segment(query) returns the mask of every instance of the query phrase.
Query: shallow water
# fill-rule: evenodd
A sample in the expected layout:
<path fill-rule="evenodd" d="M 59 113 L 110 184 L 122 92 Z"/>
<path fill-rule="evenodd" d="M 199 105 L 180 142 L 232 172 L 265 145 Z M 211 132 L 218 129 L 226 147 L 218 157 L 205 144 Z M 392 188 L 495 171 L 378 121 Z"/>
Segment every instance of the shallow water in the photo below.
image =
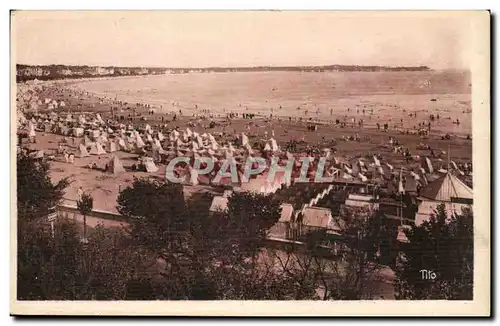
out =
<path fill-rule="evenodd" d="M 77 82 L 71 86 L 102 96 L 131 103 L 149 103 L 160 111 L 177 111 L 181 108 L 186 114 L 205 109 L 211 113 L 223 115 L 227 112 L 248 112 L 267 115 L 300 117 L 327 120 L 356 117 L 372 124 L 388 122 L 401 123 L 404 128 L 412 128 L 419 121 L 425 120 L 429 114 L 439 114 L 442 119 L 436 125 L 440 130 L 455 133 L 471 133 L 470 96 L 470 77 L 467 73 L 444 71 L 437 72 L 343 72 L 321 73 L 276 72 L 214 73 L 198 73 L 102 79 Z M 409 117 L 409 112 L 417 112 L 417 120 L 413 117 Z M 460 125 L 452 124 L 456 119 L 460 119 Z"/>

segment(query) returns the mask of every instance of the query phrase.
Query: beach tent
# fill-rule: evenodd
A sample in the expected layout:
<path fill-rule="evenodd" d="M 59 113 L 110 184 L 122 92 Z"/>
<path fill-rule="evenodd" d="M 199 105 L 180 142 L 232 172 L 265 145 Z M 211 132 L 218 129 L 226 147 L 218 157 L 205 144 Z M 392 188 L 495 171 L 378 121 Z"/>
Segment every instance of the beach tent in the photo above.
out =
<path fill-rule="evenodd" d="M 102 147 L 100 143 L 94 143 L 89 147 L 91 147 L 90 152 L 91 155 L 97 155 L 106 154 L 106 153 Z"/>
<path fill-rule="evenodd" d="M 444 203 L 448 217 L 455 213 L 461 213 L 462 207 L 473 206 L 473 190 L 454 175 L 448 172 L 431 183 L 426 186 L 420 193 L 420 202 L 415 220 L 415 224 L 418 225 L 429 219 L 438 205 Z"/>
<path fill-rule="evenodd" d="M 126 172 L 121 162 L 117 156 L 115 155 L 113 155 L 109 162 L 108 161 L 106 172 L 115 174 L 123 172 Z"/>
<path fill-rule="evenodd" d="M 246 149 L 248 154 L 251 155 L 254 153 L 252 148 L 251 147 L 249 143 L 246 143 L 245 148 Z"/>
<path fill-rule="evenodd" d="M 185 177 L 184 183 L 194 186 L 198 185 L 199 184 L 198 175 L 198 171 L 190 166 L 189 164 L 186 168 L 187 170 L 186 179 Z"/>
<path fill-rule="evenodd" d="M 85 134 L 84 141 L 84 145 L 87 147 L 91 146 L 93 143 Z"/>
<path fill-rule="evenodd" d="M 165 139 L 164 135 L 160 132 L 158 132 L 158 136 L 157 134 L 158 139 L 160 142 L 164 140 Z"/>
<path fill-rule="evenodd" d="M 380 161 L 376 156 L 373 156 L 374 161 L 375 165 L 375 166 L 379 167 L 381 166 Z"/>
<path fill-rule="evenodd" d="M 247 136 L 243 133 L 241 135 L 242 139 L 241 137 L 241 145 L 244 146 L 249 143 L 249 140 Z"/>
<path fill-rule="evenodd" d="M 74 128 L 73 131 L 73 136 L 76 137 L 82 137 L 84 133 L 84 129 L 82 128 Z"/>
<path fill-rule="evenodd" d="M 142 139 L 140 135 L 138 133 L 137 135 L 136 144 L 137 148 L 141 148 L 145 146 L 145 144 Z"/>
<path fill-rule="evenodd" d="M 458 170 L 457 164 L 453 161 L 450 161 L 450 165 L 451 165 L 453 169 Z"/>
<path fill-rule="evenodd" d="M 39 150 L 34 153 L 32 153 L 32 156 L 36 159 L 42 159 L 44 156 L 44 152 L 43 150 Z"/>
<path fill-rule="evenodd" d="M 273 138 L 270 139 L 271 144 L 271 148 L 273 152 L 275 152 L 279 150 L 279 148 L 275 139 Z"/>
<path fill-rule="evenodd" d="M 28 137 L 30 137 L 31 138 L 36 136 L 35 127 L 33 123 L 31 123 L 29 124 L 29 128 Z"/>
<path fill-rule="evenodd" d="M 418 183 L 416 179 L 413 175 L 411 175 L 406 177 L 404 188 L 406 192 L 412 192 L 416 193 L 417 191 L 417 187 Z"/>
<path fill-rule="evenodd" d="M 80 158 L 86 157 L 90 156 L 90 155 L 87 150 L 86 146 L 82 144 L 80 144 L 79 147 L 79 154 Z"/>
<path fill-rule="evenodd" d="M 192 148 L 193 152 L 196 152 L 199 148 L 198 143 L 194 141 L 192 141 Z"/>
<path fill-rule="evenodd" d="M 148 133 L 146 137 L 146 140 L 149 142 L 153 142 L 153 139 L 150 133 Z"/>
<path fill-rule="evenodd" d="M 123 138 L 119 138 L 118 141 L 119 148 L 122 150 L 127 150 L 128 148 L 126 143 L 124 139 Z"/>
<path fill-rule="evenodd" d="M 162 148 L 162 144 L 161 146 L 160 140 L 156 139 L 153 141 L 154 146 L 157 148 L 163 149 Z"/>
<path fill-rule="evenodd" d="M 98 113 L 97 112 L 96 117 L 97 122 L 101 123 L 105 123 L 104 122 L 100 114 Z"/>
<path fill-rule="evenodd" d="M 96 140 L 99 136 L 100 135 L 100 131 L 98 130 L 92 130 L 91 133 L 92 139 Z"/>
<path fill-rule="evenodd" d="M 143 163 L 147 172 L 149 173 L 153 173 L 158 171 L 158 167 L 155 164 L 152 158 L 150 157 L 144 157 L 143 159 Z"/>
<path fill-rule="evenodd" d="M 117 146 L 115 142 L 116 141 L 110 140 L 109 140 L 107 149 L 109 153 L 116 152 L 117 150 Z"/>
<path fill-rule="evenodd" d="M 359 174 L 360 174 L 361 170 L 359 164 L 358 160 L 357 162 L 356 160 L 352 165 L 352 175 L 355 176 Z"/>
<path fill-rule="evenodd" d="M 433 173 L 434 170 L 431 162 L 429 158 L 427 157 L 423 157 L 421 161 L 422 168 L 424 169 L 426 173 Z"/>
<path fill-rule="evenodd" d="M 420 176 L 416 173 L 412 171 L 410 171 L 410 175 L 417 181 L 420 180 Z"/>

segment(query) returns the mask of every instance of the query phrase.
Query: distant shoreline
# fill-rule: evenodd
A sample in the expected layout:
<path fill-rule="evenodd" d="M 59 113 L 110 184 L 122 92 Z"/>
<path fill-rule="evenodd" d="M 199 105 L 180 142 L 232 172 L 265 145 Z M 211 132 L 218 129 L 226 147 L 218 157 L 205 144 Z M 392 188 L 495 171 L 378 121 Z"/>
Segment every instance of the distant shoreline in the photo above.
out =
<path fill-rule="evenodd" d="M 132 77 L 154 75 L 201 73 L 248 72 L 302 72 L 306 73 L 313 72 L 399 72 L 434 71 L 426 66 L 402 66 L 398 67 L 382 66 L 342 65 L 302 66 L 279 66 L 235 67 L 217 67 L 195 68 L 179 68 L 137 67 L 92 66 L 47 65 L 30 65 L 16 64 L 16 82 L 24 82 L 37 79 L 41 81 L 54 80 L 79 79 L 90 79 L 106 77 Z"/>

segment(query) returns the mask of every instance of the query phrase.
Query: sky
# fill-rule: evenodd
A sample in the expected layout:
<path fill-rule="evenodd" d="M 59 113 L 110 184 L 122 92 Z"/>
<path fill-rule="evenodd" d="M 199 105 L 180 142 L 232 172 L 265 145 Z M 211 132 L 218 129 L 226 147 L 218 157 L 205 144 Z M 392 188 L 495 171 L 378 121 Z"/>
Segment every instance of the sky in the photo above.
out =
<path fill-rule="evenodd" d="M 343 64 L 347 65 L 428 66 L 434 69 L 467 69 L 470 65 L 470 50 L 474 35 L 467 12 L 377 12 L 285 11 L 115 11 L 44 11 L 17 11 L 12 15 L 11 26 L 13 55 L 17 64 L 56 64 L 113 66 L 185 67 L 286 66 Z"/>

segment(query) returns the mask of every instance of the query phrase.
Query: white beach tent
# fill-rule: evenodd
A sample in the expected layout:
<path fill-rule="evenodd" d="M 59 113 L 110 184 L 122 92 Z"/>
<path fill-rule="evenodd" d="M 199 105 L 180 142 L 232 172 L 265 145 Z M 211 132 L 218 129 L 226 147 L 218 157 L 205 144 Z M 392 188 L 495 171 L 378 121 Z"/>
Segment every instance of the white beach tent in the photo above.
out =
<path fill-rule="evenodd" d="M 73 136 L 76 137 L 82 137 L 84 133 L 84 129 L 82 128 L 74 128 L 73 131 Z"/>
<path fill-rule="evenodd" d="M 79 147 L 79 154 L 80 158 L 86 157 L 90 156 L 90 155 L 87 150 L 86 146 L 82 144 L 80 144 Z"/>
<path fill-rule="evenodd" d="M 433 173 L 434 169 L 432 165 L 431 160 L 427 157 L 423 157 L 422 160 L 422 166 L 425 171 L 425 172 L 429 173 Z"/>
<path fill-rule="evenodd" d="M 279 150 L 279 148 L 275 139 L 273 138 L 270 139 L 271 144 L 271 148 L 273 152 L 275 152 Z"/>
<path fill-rule="evenodd" d="M 108 144 L 107 149 L 109 153 L 116 152 L 117 150 L 117 146 L 115 141 L 111 140 L 109 140 Z"/>
<path fill-rule="evenodd" d="M 249 140 L 247 136 L 243 133 L 241 135 L 242 138 L 241 141 L 242 146 L 244 146 L 249 143 Z"/>
<path fill-rule="evenodd" d="M 141 148 L 145 146 L 145 144 L 142 139 L 140 135 L 138 133 L 137 135 L 136 144 L 137 148 Z"/>
<path fill-rule="evenodd" d="M 115 155 L 113 155 L 107 165 L 107 168 L 106 172 L 115 174 L 119 173 L 126 172 L 121 162 L 117 156 Z"/>
<path fill-rule="evenodd" d="M 33 123 L 31 123 L 30 122 L 29 127 L 28 137 L 33 138 L 31 137 L 36 137 L 35 127 Z"/>
<path fill-rule="evenodd" d="M 186 168 L 187 170 L 187 176 L 184 182 L 190 185 L 195 186 L 199 184 L 198 175 L 198 171 L 190 166 L 189 164 Z"/>
<path fill-rule="evenodd" d="M 118 141 L 118 145 L 121 151 L 122 150 L 127 150 L 128 148 L 128 147 L 124 139 L 123 138 L 119 138 Z"/>
<path fill-rule="evenodd" d="M 143 159 L 143 163 L 147 172 L 149 173 L 153 173 L 158 171 L 159 169 L 155 164 L 152 158 L 150 157 L 144 157 Z"/>
<path fill-rule="evenodd" d="M 93 155 L 99 155 L 106 154 L 105 150 L 102 147 L 100 143 L 94 143 L 91 145 L 90 154 Z"/>

